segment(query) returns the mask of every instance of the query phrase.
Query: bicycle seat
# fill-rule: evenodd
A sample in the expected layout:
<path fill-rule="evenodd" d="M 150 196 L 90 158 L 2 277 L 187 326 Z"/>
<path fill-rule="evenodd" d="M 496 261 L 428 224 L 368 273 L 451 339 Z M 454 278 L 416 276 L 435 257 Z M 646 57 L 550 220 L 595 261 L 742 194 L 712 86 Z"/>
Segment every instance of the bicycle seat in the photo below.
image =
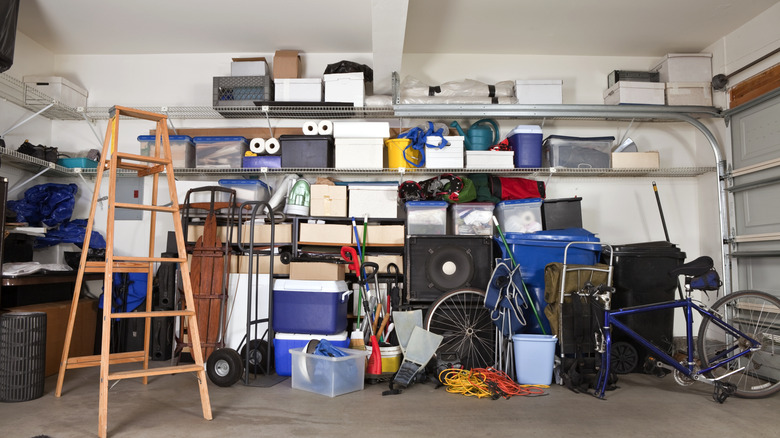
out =
<path fill-rule="evenodd" d="M 675 276 L 683 275 L 695 277 L 703 274 L 713 268 L 714 263 L 711 257 L 707 256 L 702 256 L 669 271 L 669 273 Z"/>

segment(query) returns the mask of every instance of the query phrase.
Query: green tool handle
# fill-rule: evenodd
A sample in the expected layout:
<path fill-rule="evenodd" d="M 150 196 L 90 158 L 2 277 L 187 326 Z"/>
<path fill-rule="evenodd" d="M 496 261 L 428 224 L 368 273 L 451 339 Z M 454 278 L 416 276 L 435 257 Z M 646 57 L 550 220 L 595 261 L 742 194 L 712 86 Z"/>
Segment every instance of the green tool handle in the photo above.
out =
<path fill-rule="evenodd" d="M 545 336 L 547 334 L 538 313 L 536 304 L 532 299 L 523 280 L 522 284 L 526 299 L 533 311 L 536 320 L 542 332 Z M 496 217 L 493 215 L 493 221 L 500 236 L 503 244 L 506 251 L 509 255 L 512 263 L 512 268 L 515 269 L 517 265 L 512 252 L 507 242 Z"/>

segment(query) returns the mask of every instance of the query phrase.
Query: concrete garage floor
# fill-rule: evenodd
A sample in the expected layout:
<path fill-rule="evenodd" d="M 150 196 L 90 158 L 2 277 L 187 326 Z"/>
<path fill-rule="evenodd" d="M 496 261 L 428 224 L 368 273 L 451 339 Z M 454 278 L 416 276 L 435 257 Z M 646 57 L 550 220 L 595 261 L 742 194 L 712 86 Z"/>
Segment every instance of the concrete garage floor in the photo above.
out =
<path fill-rule="evenodd" d="M 109 437 L 249 437 L 272 436 L 318 437 L 439 436 L 447 437 L 480 436 L 498 437 L 525 436 L 563 437 L 568 436 L 647 436 L 658 437 L 693 436 L 732 436 L 777 437 L 780 426 L 780 395 L 760 400 L 730 398 L 722 405 L 712 401 L 710 385 L 698 384 L 686 388 L 678 386 L 670 375 L 662 379 L 642 374 L 621 375 L 619 389 L 609 392 L 606 400 L 572 392 L 563 387 L 553 385 L 542 398 L 517 397 L 507 400 L 476 399 L 447 393 L 431 383 L 414 385 L 399 395 L 381 396 L 387 384 L 366 386 L 365 390 L 332 398 L 291 388 L 289 379 L 269 388 L 245 387 L 241 383 L 227 389 L 209 385 L 214 420 L 208 422 L 202 418 L 197 385 L 193 374 L 151 377 L 146 387 L 137 380 L 122 381 L 110 390 L 108 428 Z M 27 438 L 43 435 L 59 438 L 97 436 L 98 368 L 68 370 L 62 398 L 53 397 L 56 376 L 47 378 L 44 397 L 29 402 L 0 404 L 0 436 L 7 438 Z"/>

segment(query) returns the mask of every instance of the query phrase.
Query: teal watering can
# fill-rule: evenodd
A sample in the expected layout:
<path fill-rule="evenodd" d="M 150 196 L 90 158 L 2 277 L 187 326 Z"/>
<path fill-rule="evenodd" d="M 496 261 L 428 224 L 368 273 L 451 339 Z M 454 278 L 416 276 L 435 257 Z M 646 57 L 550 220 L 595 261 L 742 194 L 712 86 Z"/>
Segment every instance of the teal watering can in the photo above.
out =
<path fill-rule="evenodd" d="M 464 143 L 466 150 L 482 151 L 487 150 L 492 146 L 499 143 L 499 129 L 496 121 L 492 119 L 482 119 L 472 124 L 467 133 L 464 133 L 458 122 L 454 120 L 449 126 L 455 128 L 459 135 L 464 137 Z"/>

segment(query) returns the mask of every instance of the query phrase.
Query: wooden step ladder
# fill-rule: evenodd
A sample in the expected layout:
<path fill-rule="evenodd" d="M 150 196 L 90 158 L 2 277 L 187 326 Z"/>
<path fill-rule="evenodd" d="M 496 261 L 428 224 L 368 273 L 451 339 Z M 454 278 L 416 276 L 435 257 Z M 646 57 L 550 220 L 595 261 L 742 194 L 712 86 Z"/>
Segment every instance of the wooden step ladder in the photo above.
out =
<path fill-rule="evenodd" d="M 57 397 L 61 396 L 66 369 L 100 366 L 99 415 L 98 436 L 104 438 L 107 434 L 107 414 L 109 381 L 141 377 L 146 385 L 148 376 L 195 372 L 198 380 L 203 416 L 207 420 L 212 420 L 212 415 L 196 315 L 177 196 L 168 133 L 166 116 L 144 111 L 116 106 L 110 109 L 110 118 L 99 164 L 75 287 L 55 393 Z M 84 273 L 104 272 L 104 284 L 101 355 L 79 357 L 69 357 L 69 352 Z M 194 364 L 149 368 L 151 317 L 165 317 L 178 316 L 186 319 Z M 115 255 L 115 209 L 127 209 L 147 211 L 151 214 L 148 256 L 136 257 Z M 154 272 L 154 263 L 174 262 L 179 264 L 183 288 L 184 310 L 152 311 L 152 280 Z M 112 312 L 112 289 L 114 273 L 147 273 L 146 311 L 119 313 Z M 155 147 L 151 157 L 120 152 L 117 148 L 120 117 L 141 119 L 156 122 Z M 116 318 L 145 318 L 144 351 L 110 353 L 110 339 L 111 321 Z M 105 261 L 86 261 L 103 174 L 109 171 L 109 186 L 106 231 L 106 250 Z M 116 202 L 117 177 L 119 169 L 128 169 L 136 172 L 137 177 L 152 177 L 152 199 L 150 205 Z M 155 237 L 157 213 L 168 213 L 172 215 L 178 252 L 178 258 L 155 257 Z M 166 206 L 157 205 L 159 177 L 160 172 L 166 173 L 171 205 Z M 109 365 L 142 361 L 142 369 L 109 373 Z"/>

